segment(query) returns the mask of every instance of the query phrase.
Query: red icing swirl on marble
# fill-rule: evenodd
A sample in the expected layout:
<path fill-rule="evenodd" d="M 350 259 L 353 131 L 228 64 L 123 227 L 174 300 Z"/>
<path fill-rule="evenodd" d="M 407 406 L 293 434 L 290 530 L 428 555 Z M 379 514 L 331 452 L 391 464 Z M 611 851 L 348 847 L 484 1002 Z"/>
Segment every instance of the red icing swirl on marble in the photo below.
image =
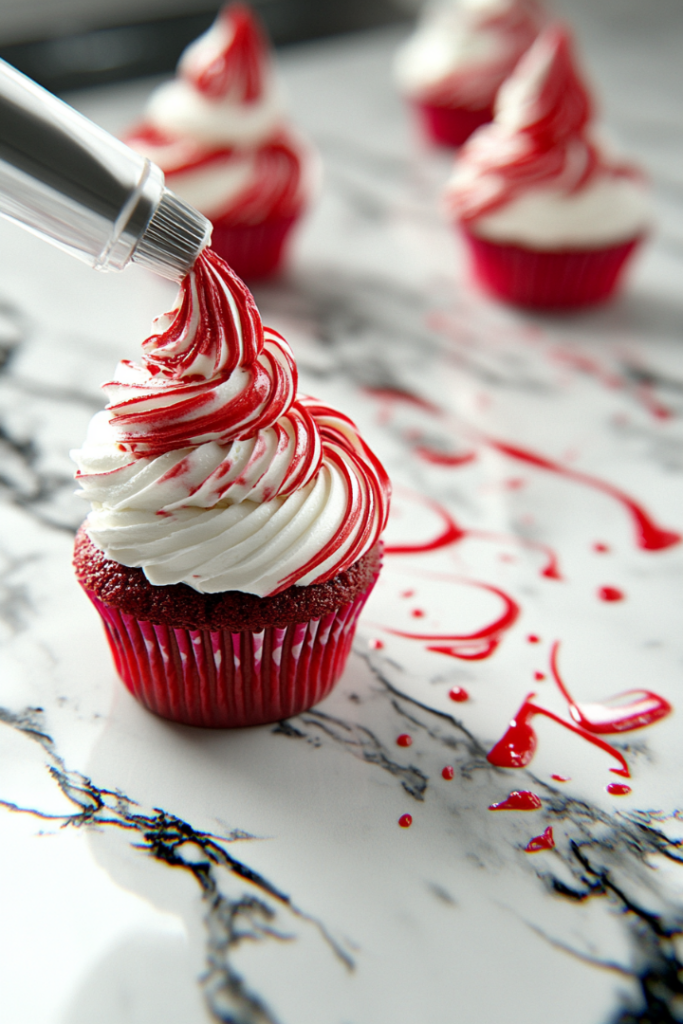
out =
<path fill-rule="evenodd" d="M 633 167 L 608 162 L 591 140 L 588 129 L 592 116 L 592 104 L 587 90 L 576 69 L 570 35 L 563 26 L 555 24 L 544 30 L 524 56 L 499 93 L 495 121 L 479 130 L 461 150 L 456 177 L 447 195 L 447 204 L 461 221 L 470 222 L 502 207 L 533 187 L 553 186 L 570 195 L 581 189 L 600 171 L 631 177 L 640 177 Z"/>

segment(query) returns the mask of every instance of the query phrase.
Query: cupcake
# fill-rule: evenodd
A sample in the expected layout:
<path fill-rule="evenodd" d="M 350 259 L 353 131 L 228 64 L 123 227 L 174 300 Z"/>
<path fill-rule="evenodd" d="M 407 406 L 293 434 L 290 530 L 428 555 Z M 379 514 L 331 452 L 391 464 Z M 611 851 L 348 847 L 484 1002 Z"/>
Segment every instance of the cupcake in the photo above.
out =
<path fill-rule="evenodd" d="M 226 6 L 208 32 L 188 47 L 181 57 L 176 78 L 153 91 L 142 120 L 126 137 L 127 144 L 153 161 L 164 171 L 168 187 L 210 219 L 214 225 L 212 246 L 242 278 L 260 278 L 276 272 L 283 260 L 286 240 L 310 199 L 317 164 L 311 148 L 288 125 L 277 86 L 267 42 L 251 10 L 243 4 Z"/>
<path fill-rule="evenodd" d="M 475 277 L 484 288 L 498 298 L 524 306 L 544 308 L 571 308 L 604 301 L 615 292 L 626 263 L 647 231 L 650 218 L 647 183 L 639 170 L 612 157 L 596 140 L 591 130 L 592 111 L 589 96 L 576 70 L 569 34 L 562 26 L 553 25 L 543 31 L 499 92 L 494 123 L 478 130 L 461 151 L 445 197 L 449 212 L 460 226 L 471 255 Z"/>
<path fill-rule="evenodd" d="M 329 693 L 345 666 L 358 616 L 381 568 L 379 538 L 387 518 L 390 486 L 385 471 L 346 416 L 297 391 L 297 369 L 287 341 L 263 324 L 250 292 L 216 253 L 206 249 L 183 282 L 174 308 L 153 322 L 154 333 L 143 342 L 142 364 L 120 363 L 114 381 L 104 385 L 110 404 L 93 418 L 83 448 L 73 453 L 82 494 L 93 506 L 76 539 L 76 576 L 102 618 L 119 675 L 135 697 L 160 716 L 196 726 L 235 727 L 275 721 L 306 709 Z"/>
<path fill-rule="evenodd" d="M 499 88 L 536 37 L 542 22 L 542 11 L 537 0 L 443 0 L 428 7 L 414 35 L 398 52 L 395 63 L 395 77 L 400 90 L 414 107 L 428 139 L 439 145 L 460 146 L 480 126 L 492 120 L 495 98 Z"/>

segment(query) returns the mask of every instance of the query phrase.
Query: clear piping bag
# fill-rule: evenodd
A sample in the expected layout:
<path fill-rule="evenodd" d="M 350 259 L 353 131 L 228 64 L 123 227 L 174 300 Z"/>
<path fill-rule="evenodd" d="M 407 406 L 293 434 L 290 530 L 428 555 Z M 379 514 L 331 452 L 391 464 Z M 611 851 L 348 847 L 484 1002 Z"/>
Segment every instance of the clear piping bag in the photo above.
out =
<path fill-rule="evenodd" d="M 199 253 L 210 240 L 211 223 L 164 186 L 164 174 L 159 168 L 0 59 L 0 213 L 99 270 L 123 270 L 132 260 L 170 279 L 179 280 L 189 271 Z"/>

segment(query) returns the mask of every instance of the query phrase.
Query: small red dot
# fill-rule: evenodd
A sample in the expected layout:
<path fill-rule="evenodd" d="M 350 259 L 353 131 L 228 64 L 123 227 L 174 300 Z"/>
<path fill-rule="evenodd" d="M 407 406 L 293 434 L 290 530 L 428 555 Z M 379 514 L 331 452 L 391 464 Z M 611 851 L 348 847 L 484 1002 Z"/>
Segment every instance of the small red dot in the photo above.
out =
<path fill-rule="evenodd" d="M 442 777 L 446 780 L 452 780 L 454 777 L 454 768 L 451 766 L 445 766 L 442 771 Z"/>
<path fill-rule="evenodd" d="M 606 786 L 606 790 L 610 795 L 619 796 L 623 796 L 631 793 L 631 787 L 625 784 L 611 783 Z"/>
<path fill-rule="evenodd" d="M 411 612 L 412 617 L 419 618 L 421 618 L 425 616 L 425 612 L 421 609 L 417 608 L 418 609 L 413 609 Z"/>
<path fill-rule="evenodd" d="M 409 590 L 402 591 L 400 595 L 403 598 L 409 598 L 415 595 L 415 590 L 413 589 L 407 589 Z"/>
<path fill-rule="evenodd" d="M 384 643 L 381 639 L 373 638 L 368 641 L 368 645 L 371 649 L 376 650 L 380 650 L 384 648 Z"/>
<path fill-rule="evenodd" d="M 540 671 L 536 671 L 535 670 L 534 675 L 535 680 L 540 681 L 544 680 L 546 677 L 545 673 L 544 673 Z"/>
<path fill-rule="evenodd" d="M 602 601 L 609 602 L 617 602 L 622 600 L 625 598 L 625 594 L 617 588 L 609 586 L 605 586 L 598 589 L 598 596 Z"/>
<path fill-rule="evenodd" d="M 460 687 L 453 687 L 449 692 L 449 697 L 452 701 L 457 702 L 466 702 L 469 698 L 469 694 L 464 688 Z"/>
<path fill-rule="evenodd" d="M 398 823 L 401 828 L 409 828 L 412 824 L 413 819 L 410 814 L 406 813 L 398 819 Z"/>
<path fill-rule="evenodd" d="M 606 543 L 600 542 L 595 542 L 593 545 L 593 550 L 598 553 L 606 553 L 610 551 L 610 547 Z"/>
<path fill-rule="evenodd" d="M 398 736 L 396 742 L 398 746 L 405 747 L 410 747 L 413 741 L 411 736 L 408 734 L 402 734 Z"/>
<path fill-rule="evenodd" d="M 529 634 L 527 637 L 527 641 L 530 643 L 539 643 L 540 641 L 540 637 L 534 634 Z"/>

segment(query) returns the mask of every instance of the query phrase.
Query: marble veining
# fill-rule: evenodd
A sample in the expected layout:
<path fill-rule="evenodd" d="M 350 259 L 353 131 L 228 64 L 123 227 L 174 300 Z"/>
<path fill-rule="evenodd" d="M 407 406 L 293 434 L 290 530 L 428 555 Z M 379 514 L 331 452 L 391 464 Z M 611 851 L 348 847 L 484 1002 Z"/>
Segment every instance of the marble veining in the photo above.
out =
<path fill-rule="evenodd" d="M 590 58 L 609 53 L 599 72 L 612 130 L 651 171 L 661 221 L 619 302 L 575 317 L 533 316 L 492 304 L 469 285 L 461 251 L 438 205 L 450 160 L 423 150 L 391 88 L 389 68 L 397 30 L 303 47 L 283 60 L 293 111 L 324 154 L 325 183 L 317 208 L 299 233 L 288 274 L 255 290 L 264 320 L 292 341 L 305 390 L 349 412 L 387 465 L 397 489 L 380 581 L 363 614 L 349 667 L 331 697 L 308 712 L 272 726 L 232 733 L 187 729 L 157 720 L 137 705 L 116 679 L 99 622 L 72 579 L 69 551 L 85 508 L 75 496 L 68 450 L 79 445 L 117 359 L 133 358 L 152 316 L 169 306 L 173 287 L 136 269 L 111 277 L 97 275 L 9 225 L 0 225 L 0 788 L 0 901 L 3 907 L 0 1012 L 10 1024 L 121 1024 L 220 1021 L 235 1024 L 472 1024 L 503 1019 L 519 1024 L 647 1024 L 683 1020 L 683 823 L 680 790 L 683 349 L 681 159 L 677 104 L 655 92 L 667 140 L 653 133 L 643 99 L 609 45 L 610 33 L 585 12 Z M 142 109 L 149 82 L 78 95 L 74 102 L 109 129 L 121 131 Z M 642 42 L 643 90 L 651 89 L 659 52 L 656 24 Z M 537 795 L 528 811 L 488 810 L 516 790 Z M 501 743 L 519 759 L 517 768 L 491 763 Z"/>

